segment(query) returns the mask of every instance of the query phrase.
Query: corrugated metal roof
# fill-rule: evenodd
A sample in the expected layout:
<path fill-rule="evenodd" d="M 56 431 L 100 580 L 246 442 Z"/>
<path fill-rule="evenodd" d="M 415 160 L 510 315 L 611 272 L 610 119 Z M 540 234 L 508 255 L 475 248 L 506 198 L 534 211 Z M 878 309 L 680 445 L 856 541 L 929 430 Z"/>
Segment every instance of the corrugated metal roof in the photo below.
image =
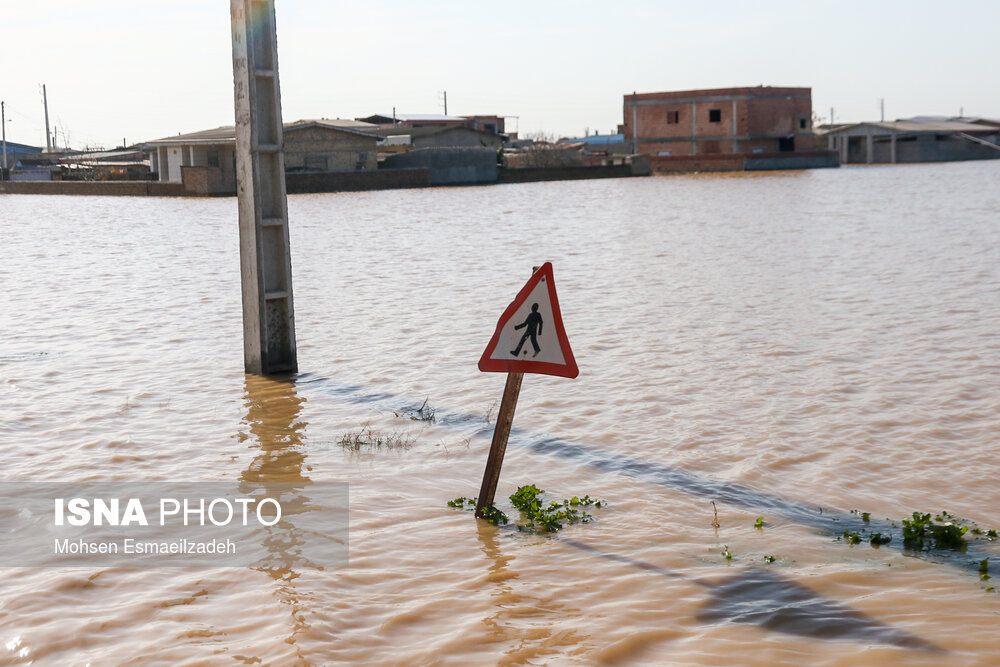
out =
<path fill-rule="evenodd" d="M 441 114 L 406 114 L 396 113 L 395 119 L 402 122 L 423 121 L 437 121 L 464 122 L 467 118 Z M 393 118 L 393 114 L 375 114 L 388 118 Z"/>
<path fill-rule="evenodd" d="M 568 138 L 560 139 L 558 143 L 584 143 L 588 145 L 611 145 L 624 143 L 624 134 L 611 134 L 609 135 L 590 135 L 580 138 Z"/>
<path fill-rule="evenodd" d="M 145 145 L 207 144 L 235 143 L 235 125 L 229 125 L 216 128 L 148 141 Z M 313 126 L 321 126 L 358 135 L 378 138 L 378 135 L 366 130 L 375 130 L 377 126 L 359 121 L 343 119 L 305 119 L 283 124 L 284 131 L 288 131 Z"/>
<path fill-rule="evenodd" d="M 868 127 L 883 131 L 875 134 L 904 133 L 944 133 L 955 132 L 978 133 L 995 131 L 997 129 L 977 124 L 947 120 L 939 121 L 922 121 L 901 120 L 897 121 L 873 122 L 865 122 L 843 125 L 828 131 L 827 134 L 836 134 Z"/>
<path fill-rule="evenodd" d="M 466 132 L 494 137 L 500 137 L 497 135 L 463 126 L 426 126 L 417 128 L 405 127 L 398 127 L 379 129 L 376 133 L 381 136 L 386 136 L 409 135 L 419 137 L 454 131 Z"/>

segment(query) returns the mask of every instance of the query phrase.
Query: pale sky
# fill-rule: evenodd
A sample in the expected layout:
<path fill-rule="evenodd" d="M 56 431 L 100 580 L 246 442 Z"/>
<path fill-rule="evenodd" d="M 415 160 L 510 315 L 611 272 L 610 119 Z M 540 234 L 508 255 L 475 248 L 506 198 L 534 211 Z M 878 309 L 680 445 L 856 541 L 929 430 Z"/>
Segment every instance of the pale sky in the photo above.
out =
<path fill-rule="evenodd" d="M 879 120 L 879 98 L 885 98 L 885 119 L 930 114 L 1000 117 L 1000 89 L 994 72 L 1000 60 L 1000 2 L 988 0 L 947 3 L 918 0 L 847 2 L 766 0 L 751 2 L 510 0 L 500 3 L 423 0 L 356 3 L 331 1 L 275 0 L 284 121 L 320 117 L 352 118 L 382 113 L 442 113 L 441 91 L 448 92 L 448 112 L 454 115 L 491 114 L 510 116 L 507 129 L 579 137 L 585 130 L 611 133 L 622 120 L 623 93 L 760 85 L 812 87 L 814 112 L 826 123 L 833 106 L 837 122 Z M 50 124 L 77 149 L 89 144 L 110 147 L 233 123 L 232 70 L 228 1 L 217 0 L 0 0 L 3 51 L 0 61 L 0 99 L 6 101 L 8 141 L 45 145 L 40 83 L 48 86 Z"/>

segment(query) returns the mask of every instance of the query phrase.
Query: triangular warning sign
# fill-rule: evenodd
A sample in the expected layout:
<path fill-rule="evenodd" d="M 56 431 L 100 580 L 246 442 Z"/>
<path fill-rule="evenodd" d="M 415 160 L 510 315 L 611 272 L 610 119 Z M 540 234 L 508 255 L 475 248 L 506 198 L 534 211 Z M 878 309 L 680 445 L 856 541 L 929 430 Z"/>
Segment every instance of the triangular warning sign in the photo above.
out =
<path fill-rule="evenodd" d="M 495 331 L 478 364 L 480 370 L 486 372 L 513 372 L 546 374 L 572 378 L 578 377 L 579 372 L 564 329 L 553 277 L 551 262 L 547 262 L 534 273 L 500 317 Z"/>

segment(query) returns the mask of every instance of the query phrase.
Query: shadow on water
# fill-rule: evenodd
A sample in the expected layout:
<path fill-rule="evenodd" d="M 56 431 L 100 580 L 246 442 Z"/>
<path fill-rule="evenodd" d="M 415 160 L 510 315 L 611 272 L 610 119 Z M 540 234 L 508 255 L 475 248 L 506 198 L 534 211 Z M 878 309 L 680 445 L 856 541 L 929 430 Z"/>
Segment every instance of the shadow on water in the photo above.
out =
<path fill-rule="evenodd" d="M 710 597 L 696 617 L 704 623 L 739 623 L 755 625 L 771 631 L 817 639 L 876 643 L 909 649 L 944 652 L 936 645 L 879 621 L 769 570 L 754 567 L 718 580 L 700 579 L 625 556 L 604 551 L 570 538 L 551 536 L 556 540 L 580 550 L 668 578 L 685 581 L 707 589 Z M 597 468 L 647 480 L 694 495 L 760 511 L 764 510 L 822 530 L 839 532 L 854 526 L 875 529 L 878 522 L 864 524 L 861 518 L 848 514 L 832 514 L 812 505 L 761 492 L 746 486 L 710 479 L 675 466 L 656 465 L 516 429 L 511 434 L 510 443 L 544 455 L 579 460 Z M 399 398 L 386 393 L 364 394 L 362 388 L 336 384 L 331 380 L 304 374 L 297 379 L 300 385 L 329 392 L 359 403 L 384 403 L 387 410 L 398 411 L 401 407 Z M 439 423 L 463 430 L 463 435 L 488 435 L 493 429 L 477 416 L 439 411 L 435 412 Z M 506 581 L 517 576 L 508 571 L 509 558 L 501 558 L 494 537 L 499 529 L 478 523 L 485 554 L 496 563 L 493 577 Z M 949 559 L 951 565 L 966 565 Z"/>
<path fill-rule="evenodd" d="M 847 606 L 824 597 L 808 588 L 767 569 L 748 568 L 734 575 L 713 581 L 692 577 L 639 560 L 604 551 L 573 539 L 555 536 L 556 540 L 583 551 L 669 578 L 689 582 L 707 589 L 711 595 L 696 617 L 704 623 L 739 623 L 755 625 L 772 631 L 815 639 L 878 643 L 902 648 L 943 652 L 941 648 L 920 638 L 883 623 Z"/>
<path fill-rule="evenodd" d="M 603 471 L 615 472 L 673 489 L 694 496 L 746 509 L 758 514 L 770 514 L 833 535 L 840 535 L 846 530 L 861 534 L 878 532 L 895 535 L 893 541 L 881 548 L 898 550 L 908 555 L 977 573 L 981 559 L 998 555 L 984 547 L 982 541 L 972 540 L 965 551 L 936 550 L 915 552 L 903 548 L 900 529 L 888 520 L 879 520 L 873 517 L 866 524 L 861 516 L 825 509 L 813 504 L 786 498 L 736 483 L 718 480 L 671 465 L 656 464 L 601 450 L 595 447 L 572 443 L 515 427 L 511 431 L 508 447 L 518 447 L 548 456 L 578 461 Z M 305 373 L 296 377 L 300 388 L 322 391 L 356 403 L 372 404 L 391 412 L 411 405 L 402 398 L 384 392 L 367 394 L 363 387 L 338 383 L 332 379 Z M 438 410 L 436 416 L 438 424 L 460 431 L 464 437 L 475 436 L 491 437 L 493 426 L 484 423 L 482 416 Z"/>

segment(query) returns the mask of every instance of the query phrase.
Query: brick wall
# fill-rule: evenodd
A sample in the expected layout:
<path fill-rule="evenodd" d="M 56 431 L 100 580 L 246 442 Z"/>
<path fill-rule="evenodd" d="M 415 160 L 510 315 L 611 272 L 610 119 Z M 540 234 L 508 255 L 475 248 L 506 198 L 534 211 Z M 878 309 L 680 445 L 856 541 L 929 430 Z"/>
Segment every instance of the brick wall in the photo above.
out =
<path fill-rule="evenodd" d="M 669 157 L 697 154 L 720 154 L 746 152 L 755 149 L 777 151 L 779 147 L 779 136 L 794 136 L 794 150 L 812 150 L 811 105 L 811 89 L 759 87 L 624 95 L 622 131 L 627 145 L 632 142 L 634 133 L 638 140 L 635 151 L 655 156 L 659 153 L 669 151 Z"/>

